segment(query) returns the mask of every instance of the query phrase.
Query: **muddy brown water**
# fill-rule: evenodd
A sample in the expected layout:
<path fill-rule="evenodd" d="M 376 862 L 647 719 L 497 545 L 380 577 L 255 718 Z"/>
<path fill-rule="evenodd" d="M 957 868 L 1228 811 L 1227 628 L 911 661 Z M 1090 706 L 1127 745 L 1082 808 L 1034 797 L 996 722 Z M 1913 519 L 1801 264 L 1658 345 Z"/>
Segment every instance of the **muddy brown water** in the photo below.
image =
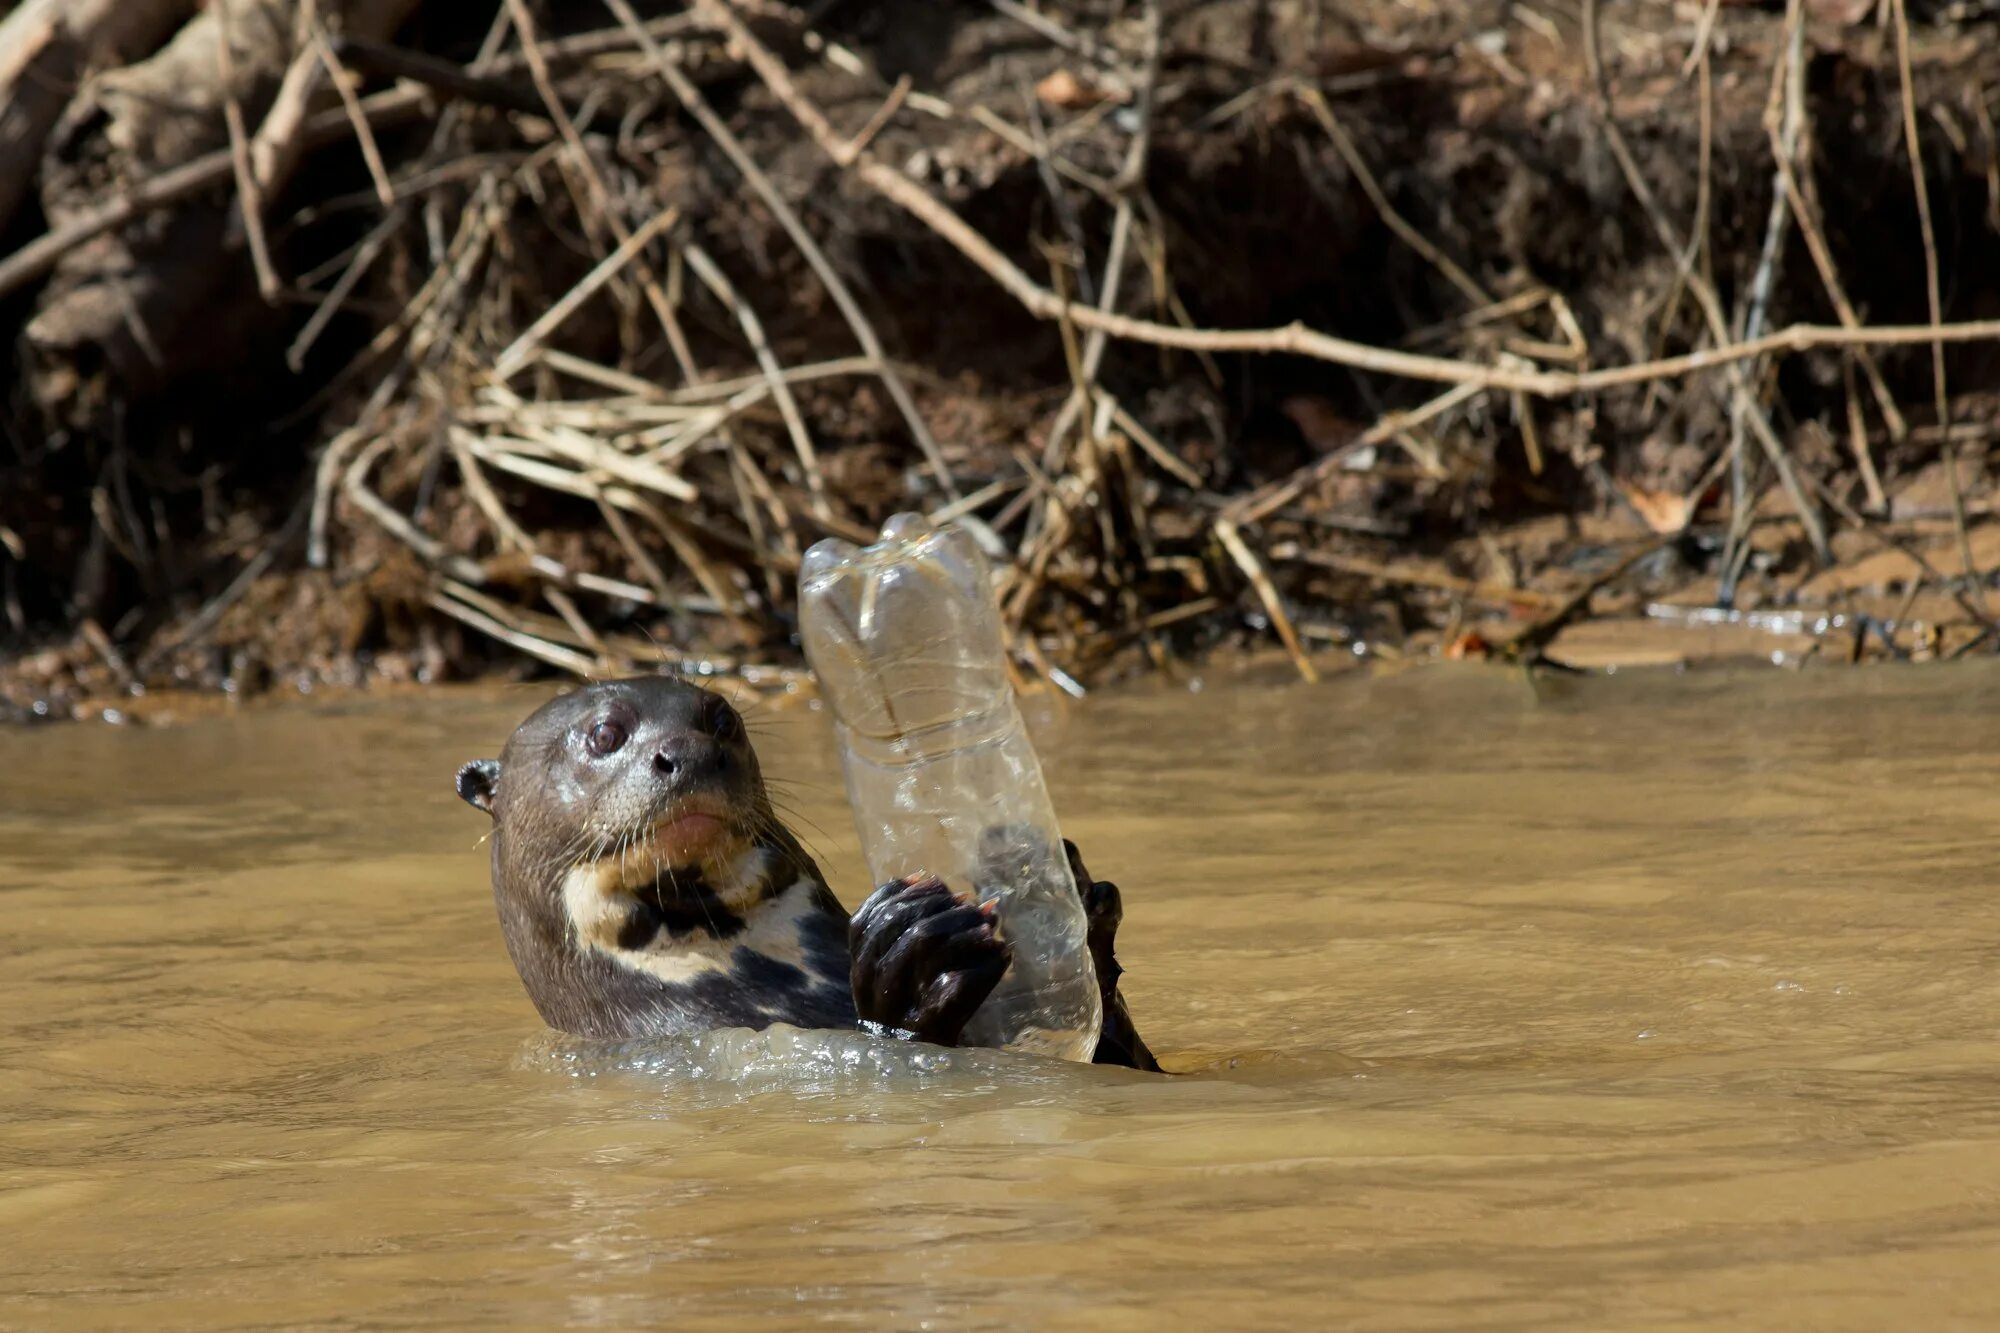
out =
<path fill-rule="evenodd" d="M 0 735 L 0 1321 L 14 1327 L 645 1325 L 823 1319 L 871 1327 L 1339 1326 L 1397 1328 L 1982 1326 L 2000 1303 L 2000 672 L 1618 674 L 1529 692 L 1517 677 L 1467 669 L 1307 686 L 1149 690 L 1092 699 L 1041 728 L 1056 795 L 1094 870 L 1125 885 L 1130 999 L 1154 1046 L 1196 1072 L 1176 1080 L 797 1036 L 600 1053 L 540 1040 L 492 920 L 479 818 L 449 793 L 454 762 L 494 751 L 536 692 L 303 706 L 149 732 L 67 727 Z M 859 861 L 818 715 L 769 709 L 755 725 L 840 890 L 855 902 Z"/>

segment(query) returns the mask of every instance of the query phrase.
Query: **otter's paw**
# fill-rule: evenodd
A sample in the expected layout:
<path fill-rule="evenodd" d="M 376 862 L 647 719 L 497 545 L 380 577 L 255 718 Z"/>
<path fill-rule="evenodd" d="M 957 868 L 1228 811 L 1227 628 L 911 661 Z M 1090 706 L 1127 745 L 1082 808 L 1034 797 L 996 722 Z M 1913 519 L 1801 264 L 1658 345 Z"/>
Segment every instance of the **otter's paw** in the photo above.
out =
<path fill-rule="evenodd" d="M 992 909 L 955 893 L 934 876 L 910 876 L 878 887 L 850 921 L 851 980 L 857 1013 L 864 1026 L 876 1031 L 940 1045 L 957 1045 L 966 1022 L 999 982 L 1011 960 L 1011 947 L 998 935 Z"/>
<path fill-rule="evenodd" d="M 1070 869 L 1086 914 L 1088 944 L 1100 982 L 1108 992 L 1123 972 L 1114 955 L 1116 935 L 1123 918 L 1122 896 L 1115 883 L 1094 880 L 1084 865 L 1080 853 L 1072 841 L 1065 839 L 1063 844 Z"/>
<path fill-rule="evenodd" d="M 1092 1062 L 1158 1072 L 1160 1066 L 1137 1030 L 1117 986 L 1124 970 L 1115 955 L 1116 935 L 1123 918 L 1122 895 L 1114 883 L 1095 880 L 1089 873 L 1074 843 L 1066 839 L 1063 846 L 1086 914 L 1088 926 L 1087 942 L 1100 988 L 1102 1027 Z"/>

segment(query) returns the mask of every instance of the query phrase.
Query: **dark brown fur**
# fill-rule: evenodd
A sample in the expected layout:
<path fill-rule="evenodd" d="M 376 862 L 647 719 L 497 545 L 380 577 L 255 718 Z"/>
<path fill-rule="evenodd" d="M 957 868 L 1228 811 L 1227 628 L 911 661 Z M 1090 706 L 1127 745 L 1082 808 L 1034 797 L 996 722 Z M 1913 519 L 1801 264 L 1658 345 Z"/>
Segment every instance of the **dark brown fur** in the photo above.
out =
<path fill-rule="evenodd" d="M 586 1037 L 621 1038 L 735 1026 L 867 1027 L 949 1045 L 1004 972 L 1010 955 L 988 912 L 931 880 L 883 885 L 851 922 L 811 858 L 774 813 L 740 718 L 720 696 L 675 677 L 654 677 L 593 684 L 547 703 L 519 726 L 498 760 L 473 761 L 458 772 L 458 794 L 493 817 L 493 888 L 506 945 L 533 1003 L 550 1026 Z M 1071 863 L 1091 919 L 1091 948 L 1103 990 L 1105 1021 L 1097 1062 L 1157 1069 L 1118 997 L 1112 944 L 1120 913 L 1117 888 L 1090 880 L 1070 846 Z"/>

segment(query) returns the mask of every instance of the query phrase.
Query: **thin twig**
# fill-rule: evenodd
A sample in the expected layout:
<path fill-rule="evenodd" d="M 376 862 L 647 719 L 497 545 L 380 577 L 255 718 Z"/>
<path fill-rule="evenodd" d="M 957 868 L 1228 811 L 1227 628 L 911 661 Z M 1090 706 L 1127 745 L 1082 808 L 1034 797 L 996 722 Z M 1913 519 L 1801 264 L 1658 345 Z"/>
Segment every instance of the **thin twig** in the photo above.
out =
<path fill-rule="evenodd" d="M 394 441 L 385 435 L 370 443 L 347 469 L 343 489 L 347 498 L 387 532 L 412 549 L 427 563 L 467 583 L 478 584 L 485 582 L 485 574 L 476 563 L 451 551 L 440 542 L 424 533 L 367 487 L 366 478 L 375 463 Z"/>
<path fill-rule="evenodd" d="M 1869 507 L 1877 512 L 1887 512 L 1888 501 L 1871 452 L 1866 422 L 1861 407 L 1855 379 L 1854 366 L 1856 357 L 1843 357 L 1842 361 L 1844 394 L 1847 407 L 1850 447 L 1855 457 L 1867 495 Z"/>
<path fill-rule="evenodd" d="M 875 362 L 882 383 L 903 416 L 911 435 L 946 493 L 956 499 L 961 490 L 900 375 L 895 370 L 873 328 L 846 285 L 790 205 L 681 69 L 642 25 L 626 0 L 603 0 L 609 10 L 631 31 L 662 81 L 719 146 L 790 237 L 831 297 L 865 354 Z M 726 8 L 706 2 L 698 7 L 703 20 L 749 35 Z"/>
<path fill-rule="evenodd" d="M 1225 517 L 1215 520 L 1213 531 L 1224 549 L 1243 572 L 1251 584 L 1302 679 L 1310 683 L 1319 681 L 1319 674 L 1304 651 L 1295 628 L 1269 575 L 1258 558 L 1243 541 L 1235 523 Z"/>
<path fill-rule="evenodd" d="M 1111 314 L 1116 308 L 1133 218 L 1134 197 L 1144 190 L 1144 169 L 1149 147 L 1161 48 L 1161 19 L 1157 0 L 1148 0 L 1145 9 L 1145 57 L 1134 109 L 1136 121 L 1115 185 L 1118 195 L 1097 306 L 1100 313 Z M 1054 467 L 1067 433 L 1086 405 L 1087 393 L 1080 387 L 1072 390 L 1051 429 L 1044 453 L 1044 467 Z M 1086 339 L 1078 376 L 1079 384 L 1094 389 L 1108 342 L 1107 332 L 1094 328 Z"/>
<path fill-rule="evenodd" d="M 380 202 L 384 208 L 393 208 L 396 202 L 396 193 L 372 130 L 361 110 L 354 79 L 332 48 L 321 25 L 316 20 L 312 27 L 311 44 L 338 95 L 355 133 L 355 137 Z"/>
<path fill-rule="evenodd" d="M 1352 556 L 1303 548 L 1295 542 L 1271 547 L 1270 554 L 1273 560 L 1289 560 L 1383 583 L 1432 588 L 1473 600 L 1503 605 L 1551 609 L 1562 606 L 1567 599 L 1546 592 L 1487 583 L 1421 569 L 1395 567 Z"/>
<path fill-rule="evenodd" d="M 1674 225 L 1661 208 L 1625 138 L 1614 114 L 1610 78 L 1602 60 L 1596 0 L 1582 0 L 1583 49 L 1604 139 L 1632 192 L 1670 256 L 1684 254 L 1685 248 Z M 1771 428 L 1763 408 L 1752 395 L 1747 377 L 1734 365 L 1726 378 L 1735 404 L 1761 445 L 1793 503 L 1821 564 L 1832 563 L 1823 524 L 1799 482 L 1793 464 Z M 1713 285 L 1699 272 L 1689 272 L 1688 282 L 1701 308 L 1717 351 L 1727 349 L 1732 344 L 1728 323 Z M 1758 342 L 1753 337 L 1734 344 L 1738 349 Z"/>
<path fill-rule="evenodd" d="M 851 169 L 866 184 L 913 215 L 990 276 L 1034 316 L 1052 322 L 1066 317 L 1085 330 L 1102 329 L 1107 335 L 1169 348 L 1295 355 L 1418 380 L 1483 388 L 1517 389 L 1543 397 L 1558 397 L 1644 383 L 1736 364 L 1770 354 L 1828 348 L 2000 340 L 2000 318 L 1939 326 L 1876 326 L 1852 331 L 1838 326 L 1795 324 L 1755 340 L 1723 344 L 1674 356 L 1586 372 L 1517 369 L 1379 348 L 1320 333 L 1298 323 L 1276 328 L 1229 330 L 1190 329 L 1069 304 L 1028 276 L 966 222 L 904 174 L 864 153 Z M 763 82 L 828 156 L 843 140 L 801 92 L 777 58 L 732 16 L 722 22 Z M 721 10 L 719 0 L 698 0 L 705 16 Z"/>
<path fill-rule="evenodd" d="M 229 4 L 217 4 L 215 11 L 216 23 L 218 75 L 224 94 L 224 116 L 229 142 L 229 156 L 240 199 L 240 211 L 261 297 L 267 302 L 275 302 L 282 286 L 273 267 L 263 217 L 263 194 L 251 165 L 248 131 L 236 89 L 236 76 L 229 30 Z"/>
<path fill-rule="evenodd" d="M 1282 507 L 1309 488 L 1323 482 L 1363 450 L 1385 442 L 1432 419 L 1471 399 L 1481 391 L 1480 385 L 1463 384 L 1445 391 L 1417 408 L 1387 414 L 1352 440 L 1286 478 L 1229 501 L 1222 516 L 1235 524 L 1253 523 Z"/>
<path fill-rule="evenodd" d="M 344 64 L 381 76 L 409 79 L 461 99 L 537 117 L 546 117 L 546 106 L 532 86 L 513 80 L 482 76 L 450 62 L 387 44 L 368 42 L 344 35 L 331 38 L 330 51 Z M 546 43 L 544 52 L 552 56 L 559 43 Z"/>
<path fill-rule="evenodd" d="M 503 382 L 512 378 L 528 361 L 541 342 L 622 269 L 650 242 L 675 225 L 679 218 L 679 208 L 669 207 L 651 218 L 624 238 L 618 246 L 522 332 L 495 360 L 492 373 L 495 379 Z"/>
<path fill-rule="evenodd" d="M 335 435 L 323 448 L 316 466 L 308 521 L 307 564 L 312 569 L 325 569 L 328 563 L 327 530 L 331 515 L 335 488 L 341 482 L 348 452 L 382 431 L 381 415 L 391 397 L 402 389 L 410 374 L 406 367 L 399 367 L 383 378 L 357 415 L 354 424 Z"/>
<path fill-rule="evenodd" d="M 1588 583 L 1520 633 L 1498 647 L 1504 658 L 1531 666 L 1545 663 L 1544 651 L 1562 631 L 1588 612 L 1590 602 L 1594 595 L 1623 577 L 1643 561 L 1664 549 L 1665 543 L 1651 543 L 1632 551 L 1614 566 L 1591 579 Z"/>
<path fill-rule="evenodd" d="M 1396 210 L 1365 160 L 1338 121 L 1325 98 L 1316 87 L 1297 88 L 1296 95 L 1310 110 L 1383 221 L 1395 235 L 1442 275 L 1476 307 L 1492 306 L 1494 298 L 1462 268 L 1446 255 Z"/>
<path fill-rule="evenodd" d="M 1766 125 L 1777 167 L 1779 181 L 1790 200 L 1791 208 L 1827 295 L 1843 327 L 1858 331 L 1863 324 L 1846 292 L 1820 222 L 1817 193 L 1811 169 L 1813 131 L 1806 101 L 1801 40 L 1789 41 L 1785 80 L 1787 101 L 1785 118 L 1796 130 L 1788 149 L 1784 134 L 1778 127 Z M 1872 392 L 1893 438 L 1900 439 L 1907 433 L 1907 424 L 1871 353 L 1864 347 L 1855 347 L 1847 360 L 1860 360 Z M 1801 163 L 1807 169 L 1803 181 L 1800 175 Z"/>
<path fill-rule="evenodd" d="M 1781 187 L 1787 164 L 1796 154 L 1803 113 L 1803 91 L 1788 74 L 1801 64 L 1803 43 L 1802 0 L 1788 0 L 1784 39 L 1785 53 L 1776 64 L 1767 119 L 1777 169 L 1760 257 L 1749 284 L 1742 331 L 1744 338 L 1756 338 L 1763 330 L 1791 217 L 1791 194 Z M 1731 516 L 1721 555 L 1722 574 L 1716 599 L 1725 607 L 1735 603 L 1739 547 L 1748 537 L 1753 510 L 1743 449 L 1748 414 L 1754 406 L 1749 393 L 1738 392 L 1729 399 L 1730 433 Z"/>
<path fill-rule="evenodd" d="M 1939 261 L 1914 97 L 1909 47 L 1910 43 L 1905 0 L 1889 0 L 1896 33 L 1896 45 L 1905 138 L 1919 218 L 1924 256 L 1928 307 L 1933 327 L 1942 325 L 1942 305 Z M 1936 424 L 1947 433 L 1940 450 L 1948 488 L 1965 581 L 1983 612 L 1986 605 L 1984 592 L 1970 547 L 1962 488 L 1957 469 L 1957 450 L 1949 438 L 1950 414 L 1943 341 L 1936 338 L 1931 345 Z"/>
<path fill-rule="evenodd" d="M 825 489 L 825 480 L 812 439 L 781 367 L 763 332 L 761 321 L 747 302 L 741 299 L 724 273 L 699 245 L 689 244 L 683 248 L 689 266 L 708 289 L 735 316 L 764 375 L 798 455 L 815 514 L 823 519 L 830 516 Z"/>
<path fill-rule="evenodd" d="M 171 632 L 153 641 L 139 657 L 133 670 L 143 680 L 153 667 L 181 645 L 197 641 L 265 574 L 298 535 L 300 527 L 310 508 L 310 494 L 301 499 L 285 522 L 218 594 L 202 607 L 194 616 Z"/>
<path fill-rule="evenodd" d="M 988 0 L 993 9 L 1037 33 L 1058 46 L 1091 60 L 1107 64 L 1115 63 L 1116 56 L 1093 38 L 1065 27 L 1043 14 L 1013 0 Z"/>
<path fill-rule="evenodd" d="M 509 625 L 498 616 L 476 608 L 461 599 L 464 589 L 448 584 L 427 594 L 426 601 L 433 608 L 520 651 L 585 679 L 595 676 L 597 664 L 590 658 Z"/>
<path fill-rule="evenodd" d="M 288 348 L 286 354 L 287 363 L 296 374 L 303 371 L 307 354 L 366 273 L 408 221 L 406 206 L 398 205 L 380 220 L 366 235 L 345 267 Z"/>
<path fill-rule="evenodd" d="M 850 159 L 868 146 L 901 108 L 911 92 L 913 82 L 908 74 L 902 74 L 877 109 L 848 142 L 847 155 Z"/>
<path fill-rule="evenodd" d="M 116 197 L 71 219 L 23 246 L 0 262 L 0 297 L 46 274 L 67 252 L 144 214 L 178 202 L 231 179 L 235 169 L 231 150 L 225 148 L 198 157 L 126 188 Z M 396 88 L 363 98 L 362 109 L 369 122 L 379 128 L 421 115 L 429 103 L 430 93 L 426 89 Z M 306 147 L 323 145 L 352 131 L 345 112 L 336 110 L 311 117 L 299 136 Z"/>
<path fill-rule="evenodd" d="M 1174 454 L 1121 404 L 1114 399 L 1107 399 L 1112 405 L 1113 419 L 1156 464 L 1182 484 L 1192 490 L 1201 490 L 1205 484 L 1204 479 L 1179 457 Z"/>
<path fill-rule="evenodd" d="M 1989 631 L 1999 628 L 1982 602 L 1975 603 L 1967 594 L 1960 580 L 1952 580 L 1941 572 L 1912 545 L 1885 531 L 1854 510 L 1834 490 L 1815 478 L 1809 479 L 1831 510 L 1854 530 L 1885 550 L 1893 551 L 1910 559 L 1925 577 L 1938 584 L 1969 617 Z"/>

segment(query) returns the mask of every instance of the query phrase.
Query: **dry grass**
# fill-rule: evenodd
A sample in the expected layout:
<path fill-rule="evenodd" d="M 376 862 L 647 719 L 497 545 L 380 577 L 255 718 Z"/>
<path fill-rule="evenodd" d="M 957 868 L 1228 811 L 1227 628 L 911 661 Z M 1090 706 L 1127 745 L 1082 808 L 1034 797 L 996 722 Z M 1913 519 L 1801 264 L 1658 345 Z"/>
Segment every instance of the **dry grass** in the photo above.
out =
<path fill-rule="evenodd" d="M 1715 584 L 1727 601 L 1775 495 L 1821 567 L 1841 530 L 1907 549 L 1889 523 L 1877 441 L 1907 442 L 1919 411 L 1953 463 L 1946 347 L 2000 339 L 2000 319 L 1946 321 L 1924 171 L 1913 174 L 1929 283 L 1929 323 L 1871 324 L 1850 295 L 1816 185 L 1802 59 L 1808 5 L 1794 0 L 1768 36 L 1770 217 L 1747 282 L 1713 254 L 1709 112 L 1716 37 L 1749 20 L 1710 4 L 1690 24 L 1620 32 L 1622 57 L 1607 61 L 1596 3 L 1581 5 L 1575 90 L 1671 275 L 1649 327 L 1653 356 L 1618 355 L 1589 299 L 1466 256 L 1387 182 L 1340 107 L 1346 75 L 1252 70 L 1200 120 L 1216 135 L 1239 118 L 1300 115 L 1390 234 L 1434 274 L 1457 312 L 1393 347 L 1304 326 L 1204 327 L 1188 311 L 1202 274 L 1176 267 L 1148 167 L 1163 106 L 1187 124 L 1188 79 L 1162 59 L 1168 24 L 1153 2 L 1084 16 L 996 3 L 1068 82 L 1009 106 L 877 74 L 870 60 L 783 6 L 695 0 L 685 14 L 642 19 L 625 0 L 606 0 L 607 27 L 551 40 L 527 0 L 504 0 L 479 58 L 457 67 L 312 35 L 296 59 L 324 73 L 319 103 L 280 99 L 256 128 L 230 99 L 227 146 L 130 186 L 0 260 L 0 294 L 30 287 L 90 240 L 232 182 L 263 298 L 306 306 L 291 356 L 299 365 L 344 311 L 381 309 L 370 335 L 313 399 L 329 424 L 294 525 L 309 567 L 339 572 L 403 547 L 423 574 L 410 602 L 550 667 L 585 675 L 630 670 L 673 652 L 733 670 L 787 661 L 791 584 L 803 547 L 824 534 L 866 538 L 881 507 L 854 494 L 852 439 L 824 440 L 829 404 L 881 395 L 907 454 L 894 504 L 965 523 L 1001 563 L 1001 601 L 1025 666 L 1073 690 L 1130 653 L 1165 664 L 1192 626 L 1252 610 L 1306 677 L 1325 626 L 1299 626 L 1302 588 L 1420 589 L 1438 598 L 1536 611 L 1520 642 L 1540 648 L 1552 617 L 1572 620 L 1611 579 L 1525 591 L 1516 580 L 1427 570 L 1340 548 L 1321 522 L 1331 488 L 1400 458 L 1429 480 L 1450 476 L 1496 421 L 1514 421 L 1531 486 L 1561 460 L 1618 503 L 1585 423 L 1613 398 L 1718 397 L 1734 430 L 1647 548 L 1705 526 L 1726 535 Z M 900 216 L 984 277 L 1060 346 L 1069 379 L 1030 441 L 942 439 L 934 415 L 953 385 L 913 347 L 896 360 L 884 315 L 805 205 L 829 189 L 851 210 Z M 1105 370 L 1119 345 L 1158 348 L 1162 378 L 1220 379 L 1218 357 L 1283 356 L 1354 373 L 1383 407 L 1301 463 L 1258 478 L 1192 450 Z M 280 114 L 288 154 L 350 136 L 363 154 L 375 221 L 308 283 L 281 271 L 256 162 Z M 1018 235 L 988 235 L 910 163 L 910 143 L 974 128 L 1032 165 L 1050 210 L 1038 281 Z M 1614 70 L 1648 42 L 1703 112 L 1699 204 L 1689 225 L 1651 183 Z M 1855 481 L 1806 456 L 1775 388 L 1778 362 L 1803 355 L 1838 367 Z M 280 557 L 265 545 L 216 594 L 148 626 L 143 670 L 198 642 Z M 1794 227 L 1834 318 L 1766 329 Z M 1901 117 L 1913 162 L 1924 138 L 1903 0 L 1886 0 Z M 1962 568 L 1927 574 L 1985 622 L 1957 468 L 1948 465 Z M 1927 347 L 1937 368 L 1933 403 L 1898 403 L 1885 357 Z M 688 196 L 691 160 L 731 172 L 743 195 L 728 210 Z M 836 348 L 796 313 L 825 302 L 848 345 Z M 769 229 L 733 245 L 719 229 L 754 213 Z M 1443 386 L 1425 402 L 1394 391 L 1403 380 Z M 119 644 L 104 640 L 95 655 L 129 675 Z M 1382 52 L 1379 66 L 1410 73 L 1414 56 Z M 442 109 L 427 137 L 399 128 Z M 1724 471 L 1736 482 L 1718 501 L 1708 487 Z M 391 81 L 364 95 L 358 73 Z"/>

